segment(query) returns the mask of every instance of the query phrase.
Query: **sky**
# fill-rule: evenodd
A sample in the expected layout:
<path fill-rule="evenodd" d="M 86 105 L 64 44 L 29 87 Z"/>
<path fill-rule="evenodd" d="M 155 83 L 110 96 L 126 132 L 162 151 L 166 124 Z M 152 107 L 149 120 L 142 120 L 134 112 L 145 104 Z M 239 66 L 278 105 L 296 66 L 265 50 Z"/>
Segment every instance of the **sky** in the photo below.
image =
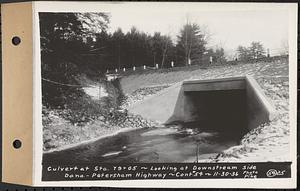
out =
<path fill-rule="evenodd" d="M 240 45 L 245 46 L 249 46 L 252 41 L 258 41 L 262 42 L 265 48 L 270 50 L 270 54 L 278 54 L 281 48 L 283 43 L 288 41 L 289 16 L 288 9 L 277 5 L 271 6 L 254 6 L 250 7 L 244 6 L 215 6 L 211 5 L 207 6 L 198 6 L 198 4 L 194 6 L 170 6 L 170 4 L 155 6 L 150 4 L 146 6 L 129 6 L 122 8 L 122 6 L 115 10 L 113 8 L 110 12 L 110 26 L 109 31 L 112 32 L 121 27 L 124 32 L 128 32 L 133 25 L 139 30 L 151 34 L 155 32 L 160 32 L 163 34 L 170 35 L 175 42 L 181 28 L 187 21 L 196 23 L 203 27 L 211 36 L 209 42 L 208 47 L 223 47 L 229 55 L 233 55 L 236 48 Z"/>

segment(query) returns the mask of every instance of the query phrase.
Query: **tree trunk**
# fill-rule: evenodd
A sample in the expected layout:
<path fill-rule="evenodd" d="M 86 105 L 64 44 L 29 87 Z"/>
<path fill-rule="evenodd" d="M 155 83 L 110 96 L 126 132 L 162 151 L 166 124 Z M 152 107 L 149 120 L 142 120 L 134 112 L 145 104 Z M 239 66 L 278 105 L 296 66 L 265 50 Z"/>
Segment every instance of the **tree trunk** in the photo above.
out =
<path fill-rule="evenodd" d="M 161 64 L 161 68 L 163 68 L 165 60 L 166 54 L 167 53 L 163 53 L 162 62 Z"/>
<path fill-rule="evenodd" d="M 163 58 L 162 56 L 161 68 L 163 68 L 165 60 L 166 55 L 167 53 L 167 49 L 168 49 L 167 45 L 166 45 L 163 51 L 163 56 L 162 54 Z"/>
<path fill-rule="evenodd" d="M 120 71 L 121 66 L 120 62 L 121 64 L 120 59 L 120 51 L 121 53 L 120 48 L 120 43 L 118 47 L 119 51 L 117 52 L 119 52 L 118 57 L 118 66 Z"/>

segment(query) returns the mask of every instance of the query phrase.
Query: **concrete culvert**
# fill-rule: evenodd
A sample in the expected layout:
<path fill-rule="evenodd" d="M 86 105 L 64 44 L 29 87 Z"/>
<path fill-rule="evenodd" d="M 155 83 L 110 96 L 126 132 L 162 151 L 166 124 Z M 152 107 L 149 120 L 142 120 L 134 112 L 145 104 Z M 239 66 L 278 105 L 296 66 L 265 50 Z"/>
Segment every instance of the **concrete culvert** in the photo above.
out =
<path fill-rule="evenodd" d="M 268 122 L 276 116 L 276 112 L 273 106 L 267 99 L 261 88 L 252 76 L 243 76 L 239 77 L 226 78 L 206 80 L 196 80 L 186 81 L 177 84 L 155 95 L 148 98 L 141 102 L 130 107 L 129 111 L 149 119 L 158 121 L 164 125 L 183 123 L 187 126 L 192 127 L 199 127 L 206 130 L 221 131 L 235 133 L 240 136 L 248 131 L 257 127 L 261 124 Z"/>

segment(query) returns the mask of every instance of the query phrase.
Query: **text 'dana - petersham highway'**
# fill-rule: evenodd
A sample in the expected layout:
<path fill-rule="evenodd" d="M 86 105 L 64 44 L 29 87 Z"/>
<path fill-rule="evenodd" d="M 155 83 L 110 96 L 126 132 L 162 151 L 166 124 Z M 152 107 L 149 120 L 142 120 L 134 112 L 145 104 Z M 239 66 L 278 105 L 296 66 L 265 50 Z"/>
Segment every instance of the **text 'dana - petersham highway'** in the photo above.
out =
<path fill-rule="evenodd" d="M 102 164 L 87 165 L 83 164 L 65 165 L 51 165 L 43 164 L 43 174 L 42 181 L 53 181 L 96 180 L 119 180 L 142 179 L 214 179 L 221 178 L 225 179 L 242 178 L 287 178 L 291 177 L 290 162 L 277 162 L 275 163 L 270 162 L 266 163 L 149 163 L 127 164 L 112 164 L 108 163 Z"/>

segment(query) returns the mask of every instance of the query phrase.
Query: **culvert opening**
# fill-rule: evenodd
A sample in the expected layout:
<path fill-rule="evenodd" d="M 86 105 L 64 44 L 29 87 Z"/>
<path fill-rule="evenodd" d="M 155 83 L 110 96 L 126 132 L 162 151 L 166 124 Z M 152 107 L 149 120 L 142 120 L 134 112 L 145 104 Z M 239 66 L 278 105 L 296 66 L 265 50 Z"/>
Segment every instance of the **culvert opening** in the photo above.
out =
<path fill-rule="evenodd" d="M 184 107 L 185 119 L 185 123 L 186 127 L 199 128 L 206 131 L 215 131 L 222 132 L 222 134 L 227 134 L 234 137 L 239 138 L 247 132 L 247 108 L 246 89 L 239 89 L 237 90 L 226 90 L 204 91 L 190 91 L 185 93 L 186 101 Z"/>
<path fill-rule="evenodd" d="M 238 77 L 219 79 L 207 80 L 185 81 L 182 86 L 182 98 L 181 106 L 183 106 L 182 115 L 182 122 L 188 127 L 199 128 L 205 130 L 217 131 L 239 139 L 246 133 L 262 124 L 270 121 L 276 114 L 274 107 L 270 104 L 257 82 L 250 76 L 243 77 Z"/>

